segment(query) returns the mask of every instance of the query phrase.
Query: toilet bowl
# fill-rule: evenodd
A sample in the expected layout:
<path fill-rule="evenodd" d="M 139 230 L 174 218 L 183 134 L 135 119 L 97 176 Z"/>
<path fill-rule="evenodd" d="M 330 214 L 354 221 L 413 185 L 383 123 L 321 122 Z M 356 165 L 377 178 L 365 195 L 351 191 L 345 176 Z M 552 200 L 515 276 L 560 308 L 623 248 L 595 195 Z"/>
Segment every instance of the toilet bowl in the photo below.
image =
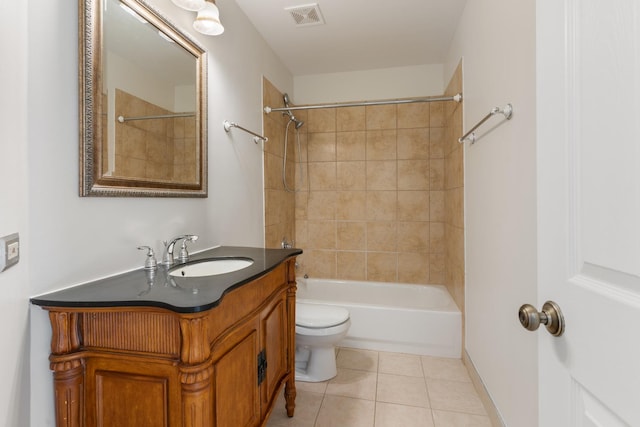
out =
<path fill-rule="evenodd" d="M 320 304 L 296 303 L 296 353 L 295 358 L 296 372 L 295 377 L 297 381 L 312 382 L 319 382 L 328 380 L 336 376 L 337 372 L 336 364 L 335 345 L 346 335 L 350 325 L 349 311 L 344 308 Z"/>

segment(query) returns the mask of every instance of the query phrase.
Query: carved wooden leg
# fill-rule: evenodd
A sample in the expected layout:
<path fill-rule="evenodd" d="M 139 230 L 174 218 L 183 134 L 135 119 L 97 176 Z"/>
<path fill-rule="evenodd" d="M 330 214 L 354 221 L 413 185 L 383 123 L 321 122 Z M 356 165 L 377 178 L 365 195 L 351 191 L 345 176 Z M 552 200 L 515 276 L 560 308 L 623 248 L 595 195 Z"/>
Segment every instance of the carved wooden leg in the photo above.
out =
<path fill-rule="evenodd" d="M 182 339 L 180 378 L 182 391 L 183 413 L 183 427 L 208 427 L 213 426 L 213 400 L 211 383 L 213 372 L 213 368 L 210 363 L 210 350 L 208 336 L 208 326 L 206 315 L 201 314 L 180 320 Z"/>
<path fill-rule="evenodd" d="M 288 417 L 293 417 L 295 409 L 295 400 L 297 392 L 296 393 L 295 378 L 295 373 L 293 373 L 287 381 L 285 385 L 285 397 L 286 403 L 285 405 Z"/>
<path fill-rule="evenodd" d="M 84 425 L 82 416 L 83 408 L 84 382 L 84 370 L 81 361 L 78 359 L 66 362 L 56 362 L 52 361 L 51 367 L 54 372 L 54 384 L 55 400 L 56 422 L 56 427 L 81 427 Z"/>
<path fill-rule="evenodd" d="M 78 313 L 62 312 L 51 311 L 49 315 L 52 331 L 50 363 L 50 368 L 53 372 L 54 380 L 56 427 L 84 427 L 83 417 L 84 375 L 83 359 L 77 352 L 80 346 L 80 338 L 78 324 Z"/>
<path fill-rule="evenodd" d="M 289 333 L 288 338 L 288 369 L 290 373 L 285 385 L 285 391 L 286 409 L 288 417 L 293 417 L 295 409 L 296 390 L 295 377 L 295 327 L 296 305 L 296 296 L 297 286 L 295 276 L 295 259 L 288 260 L 288 268 L 287 275 L 289 288 L 287 294 L 287 299 L 288 319 L 289 323 L 288 328 Z"/>
<path fill-rule="evenodd" d="M 211 380 L 214 369 L 210 366 L 199 371 L 182 372 L 181 376 L 182 390 L 182 399 L 183 405 L 182 409 L 183 415 L 183 427 L 208 427 L 213 426 L 213 414 Z"/>

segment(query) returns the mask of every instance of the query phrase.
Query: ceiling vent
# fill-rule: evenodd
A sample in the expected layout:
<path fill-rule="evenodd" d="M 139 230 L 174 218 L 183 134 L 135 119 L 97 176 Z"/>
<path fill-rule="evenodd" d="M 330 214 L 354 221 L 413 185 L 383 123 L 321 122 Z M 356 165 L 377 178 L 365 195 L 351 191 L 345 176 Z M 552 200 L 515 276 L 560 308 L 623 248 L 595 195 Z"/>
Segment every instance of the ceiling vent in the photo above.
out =
<path fill-rule="evenodd" d="M 285 8 L 286 11 L 289 12 L 292 17 L 298 26 L 320 25 L 325 23 L 324 19 L 317 3 L 313 3 L 315 4 L 310 4 Z"/>

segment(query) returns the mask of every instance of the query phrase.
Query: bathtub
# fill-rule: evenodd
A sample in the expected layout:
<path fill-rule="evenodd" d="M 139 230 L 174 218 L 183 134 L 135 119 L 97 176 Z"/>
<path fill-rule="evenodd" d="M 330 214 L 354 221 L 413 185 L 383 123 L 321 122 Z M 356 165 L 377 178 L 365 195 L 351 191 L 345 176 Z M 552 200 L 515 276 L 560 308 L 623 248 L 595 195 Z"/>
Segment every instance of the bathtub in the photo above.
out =
<path fill-rule="evenodd" d="M 338 345 L 344 347 L 456 358 L 461 358 L 461 313 L 445 287 L 440 285 L 423 285 L 303 278 L 297 278 L 297 301 L 313 304 L 325 304 L 344 307 L 350 311 L 351 326 L 347 335 Z"/>

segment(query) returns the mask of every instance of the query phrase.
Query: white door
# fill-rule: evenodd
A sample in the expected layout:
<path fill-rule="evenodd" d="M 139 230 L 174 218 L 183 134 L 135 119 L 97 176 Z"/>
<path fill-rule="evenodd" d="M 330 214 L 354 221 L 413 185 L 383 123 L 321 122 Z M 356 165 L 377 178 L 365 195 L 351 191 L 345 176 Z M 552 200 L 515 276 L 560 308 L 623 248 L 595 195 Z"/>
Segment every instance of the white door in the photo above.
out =
<path fill-rule="evenodd" d="M 561 337 L 553 337 L 542 327 L 535 333 L 539 334 L 539 380 L 540 427 L 594 426 L 640 426 L 640 2 L 636 0 L 537 0 L 537 92 L 539 204 L 538 309 L 546 299 L 555 301 L 564 313 L 567 328 Z"/>

